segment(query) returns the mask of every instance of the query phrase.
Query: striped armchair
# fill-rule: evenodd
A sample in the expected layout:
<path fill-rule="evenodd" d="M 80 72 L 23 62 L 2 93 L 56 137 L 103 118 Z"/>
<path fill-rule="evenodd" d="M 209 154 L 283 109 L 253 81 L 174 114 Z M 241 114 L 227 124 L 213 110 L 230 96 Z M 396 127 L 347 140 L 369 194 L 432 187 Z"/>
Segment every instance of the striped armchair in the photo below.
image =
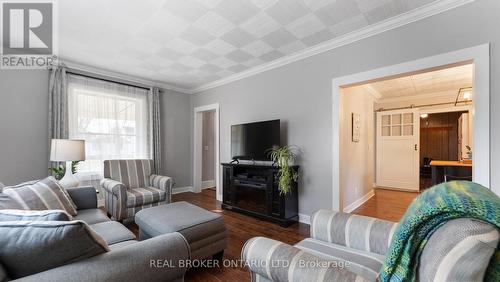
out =
<path fill-rule="evenodd" d="M 260 281 L 270 282 L 321 281 L 380 281 L 379 276 L 390 246 L 395 243 L 392 239 L 399 224 L 369 217 L 327 210 L 319 210 L 311 216 L 310 238 L 306 238 L 293 246 L 264 237 L 256 237 L 247 241 L 243 247 L 242 258 L 250 270 L 252 282 Z M 491 224 L 471 218 L 458 218 L 449 221 L 438 228 L 428 240 L 419 259 L 417 270 L 419 281 L 482 281 L 488 264 L 500 240 L 500 231 Z"/>
<path fill-rule="evenodd" d="M 251 239 L 245 244 L 242 257 L 250 267 L 253 281 L 363 281 L 375 281 L 381 268 L 393 234 L 397 224 L 393 222 L 362 216 L 328 210 L 319 210 L 311 216 L 310 238 L 305 239 L 293 246 L 266 238 L 260 237 Z M 285 261 L 286 268 L 273 267 L 274 261 Z"/>
<path fill-rule="evenodd" d="M 101 182 L 101 185 L 105 200 L 105 207 L 114 220 L 120 221 L 129 220 L 133 220 L 135 213 L 145 208 L 170 203 L 173 181 L 172 177 L 162 176 L 154 174 L 154 164 L 152 160 L 104 160 L 104 178 Z"/>

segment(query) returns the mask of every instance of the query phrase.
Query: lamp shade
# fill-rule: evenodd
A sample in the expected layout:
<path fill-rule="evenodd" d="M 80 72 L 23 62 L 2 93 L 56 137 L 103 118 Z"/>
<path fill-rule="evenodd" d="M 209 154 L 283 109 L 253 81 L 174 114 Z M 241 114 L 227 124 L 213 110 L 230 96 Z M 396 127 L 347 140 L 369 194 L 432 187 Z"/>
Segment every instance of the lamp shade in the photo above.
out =
<path fill-rule="evenodd" d="M 85 141 L 83 140 L 54 139 L 52 139 L 51 144 L 51 148 L 50 161 L 81 161 L 85 160 Z"/>

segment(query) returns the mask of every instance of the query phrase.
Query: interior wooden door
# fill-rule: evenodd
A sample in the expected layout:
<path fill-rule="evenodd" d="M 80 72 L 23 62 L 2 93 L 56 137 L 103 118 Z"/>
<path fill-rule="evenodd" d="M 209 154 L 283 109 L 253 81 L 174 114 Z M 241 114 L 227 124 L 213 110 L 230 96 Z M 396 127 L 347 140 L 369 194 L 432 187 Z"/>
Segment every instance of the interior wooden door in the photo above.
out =
<path fill-rule="evenodd" d="M 401 110 L 386 111 L 377 113 L 376 136 L 376 142 L 377 146 L 376 155 L 376 186 L 383 187 L 395 188 L 419 191 L 419 145 L 420 119 L 418 109 L 405 109 Z"/>

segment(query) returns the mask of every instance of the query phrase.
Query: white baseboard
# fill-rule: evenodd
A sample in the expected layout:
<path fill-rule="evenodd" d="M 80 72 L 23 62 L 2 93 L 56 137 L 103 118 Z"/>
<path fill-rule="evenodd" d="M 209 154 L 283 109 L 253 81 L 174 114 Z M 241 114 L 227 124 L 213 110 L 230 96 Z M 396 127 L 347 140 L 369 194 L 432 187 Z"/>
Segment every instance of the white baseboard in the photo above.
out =
<path fill-rule="evenodd" d="M 375 195 L 374 190 L 372 189 L 366 194 L 354 202 L 347 206 L 343 208 L 343 212 L 348 213 L 352 212 L 353 211 L 370 199 L 372 197 Z"/>
<path fill-rule="evenodd" d="M 210 188 L 215 187 L 215 180 L 205 180 L 207 181 L 202 181 L 201 186 L 202 189 Z"/>
<path fill-rule="evenodd" d="M 310 217 L 309 215 L 301 214 L 299 212 L 299 222 L 310 225 Z"/>
<path fill-rule="evenodd" d="M 194 191 L 193 187 L 189 186 L 185 186 L 187 187 L 174 187 L 172 190 L 172 194 L 176 194 L 188 192 L 192 192 Z"/>

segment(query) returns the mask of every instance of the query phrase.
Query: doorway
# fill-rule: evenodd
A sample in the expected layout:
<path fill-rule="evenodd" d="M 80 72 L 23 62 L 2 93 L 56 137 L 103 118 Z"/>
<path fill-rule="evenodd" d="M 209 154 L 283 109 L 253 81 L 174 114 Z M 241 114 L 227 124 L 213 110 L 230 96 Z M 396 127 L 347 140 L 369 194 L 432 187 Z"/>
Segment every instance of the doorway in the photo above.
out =
<path fill-rule="evenodd" d="M 215 160 L 215 110 L 208 111 L 202 112 L 202 166 L 202 180 L 201 189 L 214 189 L 214 191 L 216 187 L 215 182 L 215 169 L 216 165 Z"/>
<path fill-rule="evenodd" d="M 342 88 L 340 102 L 342 111 L 340 145 L 342 167 L 340 169 L 341 193 L 344 211 L 350 211 L 357 208 L 365 200 L 377 194 L 375 189 L 388 189 L 419 193 L 424 189 L 436 184 L 447 181 L 449 177 L 472 180 L 472 161 L 464 151 L 466 146 L 474 151 L 469 123 L 469 108 L 473 108 L 472 92 L 473 70 L 472 62 L 458 65 L 447 66 L 410 74 L 403 74 L 395 78 L 385 78 L 358 85 Z M 440 166 L 437 170 L 433 166 Z M 384 194 L 390 195 L 391 191 Z"/>
<path fill-rule="evenodd" d="M 475 149 L 472 162 L 476 164 L 473 168 L 473 181 L 488 187 L 490 182 L 489 137 L 489 44 L 452 52 L 401 64 L 338 78 L 332 80 L 333 92 L 333 190 L 332 204 L 333 208 L 349 212 L 370 199 L 375 193 L 367 193 L 354 202 L 355 206 L 347 205 L 343 201 L 345 191 L 341 188 L 343 184 L 341 171 L 346 165 L 341 159 L 343 152 L 341 145 L 343 141 L 341 123 L 348 119 L 355 120 L 342 108 L 341 94 L 344 89 L 365 84 L 442 69 L 469 64 L 473 64 L 473 90 L 471 94 L 474 101 L 471 109 L 472 121 L 474 128 Z M 412 124 L 403 122 L 403 117 L 405 113 L 401 113 L 401 122 L 384 125 L 399 131 L 403 135 L 405 126 L 412 129 L 413 141 L 420 139 L 415 137 L 421 133 L 417 128 L 421 113 L 414 111 L 416 106 L 387 108 L 384 110 L 411 110 L 411 116 Z M 413 167 L 419 168 L 420 156 L 414 153 L 414 158 L 407 158 L 414 163 Z M 405 149 L 416 151 L 414 145 Z M 417 178 L 413 172 L 413 184 Z M 433 93 L 426 98 L 435 97 Z M 407 121 L 411 120 L 407 115 Z M 365 145 L 369 146 L 370 142 Z M 415 171 L 412 167 L 411 171 Z"/>
<path fill-rule="evenodd" d="M 212 189 L 216 190 L 216 198 L 220 201 L 222 197 L 220 181 L 219 158 L 219 104 L 213 104 L 194 108 L 194 128 L 193 169 L 193 192 L 199 193 L 204 189 Z"/>
<path fill-rule="evenodd" d="M 420 116 L 420 180 L 420 190 L 423 190 L 443 181 L 456 180 L 472 180 L 472 174 L 473 166 L 471 153 L 474 152 L 472 110 L 472 99 L 469 105 L 458 107 L 427 111 L 421 109 Z M 433 175 L 433 167 L 439 162 L 444 161 L 451 165 L 445 168 L 441 167 L 435 168 L 435 173 L 445 172 L 446 168 L 446 174 L 440 175 Z M 434 176 L 439 178 L 433 180 Z"/>

